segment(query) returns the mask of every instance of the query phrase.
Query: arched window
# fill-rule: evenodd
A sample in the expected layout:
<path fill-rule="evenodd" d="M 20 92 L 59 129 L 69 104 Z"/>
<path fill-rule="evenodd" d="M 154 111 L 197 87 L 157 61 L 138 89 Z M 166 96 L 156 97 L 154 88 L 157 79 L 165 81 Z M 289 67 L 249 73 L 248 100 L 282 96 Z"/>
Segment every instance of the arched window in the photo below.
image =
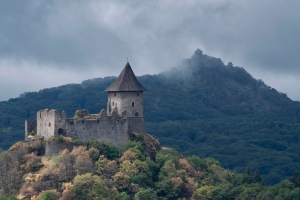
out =
<path fill-rule="evenodd" d="M 138 111 L 137 113 L 136 111 L 135 116 L 138 117 L 139 115 Z"/>
<path fill-rule="evenodd" d="M 116 96 L 116 93 L 114 93 L 114 96 Z"/>
<path fill-rule="evenodd" d="M 51 123 L 49 121 L 49 127 L 51 127 Z"/>
<path fill-rule="evenodd" d="M 116 103 L 112 102 L 112 106 L 114 106 L 114 104 Z"/>
<path fill-rule="evenodd" d="M 143 101 L 141 101 L 141 105 L 143 105 Z"/>
<path fill-rule="evenodd" d="M 134 102 L 132 102 L 132 107 L 134 107 Z"/>
<path fill-rule="evenodd" d="M 137 93 L 137 96 L 139 96 L 139 93 Z"/>

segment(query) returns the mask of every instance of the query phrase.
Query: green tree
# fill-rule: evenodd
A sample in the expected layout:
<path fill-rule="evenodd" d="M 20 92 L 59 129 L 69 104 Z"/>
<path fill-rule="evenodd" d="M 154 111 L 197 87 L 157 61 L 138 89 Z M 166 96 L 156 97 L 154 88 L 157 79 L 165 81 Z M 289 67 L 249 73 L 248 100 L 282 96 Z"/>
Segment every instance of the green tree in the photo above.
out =
<path fill-rule="evenodd" d="M 100 177 L 96 175 L 92 175 L 91 173 L 86 173 L 88 174 L 78 175 L 74 178 L 74 185 L 71 190 L 71 193 L 75 194 L 74 195 L 74 199 L 77 200 L 82 200 L 87 199 L 85 200 L 94 199 L 108 199 L 109 197 L 109 188 L 108 188 Z"/>
<path fill-rule="evenodd" d="M 54 195 L 49 191 L 47 191 L 43 193 L 38 200 L 55 200 L 56 199 Z"/>
<path fill-rule="evenodd" d="M 158 200 L 158 198 L 156 192 L 152 189 L 150 188 L 146 189 L 142 188 L 139 190 L 140 191 L 136 193 L 134 197 L 135 197 L 135 200 Z"/>
<path fill-rule="evenodd" d="M 300 177 L 298 171 L 294 172 L 292 179 L 291 177 L 290 180 L 294 185 L 296 187 L 300 187 Z"/>
<path fill-rule="evenodd" d="M 125 192 L 120 192 L 122 193 L 118 193 L 115 198 L 115 200 L 130 200 L 130 196 Z"/>

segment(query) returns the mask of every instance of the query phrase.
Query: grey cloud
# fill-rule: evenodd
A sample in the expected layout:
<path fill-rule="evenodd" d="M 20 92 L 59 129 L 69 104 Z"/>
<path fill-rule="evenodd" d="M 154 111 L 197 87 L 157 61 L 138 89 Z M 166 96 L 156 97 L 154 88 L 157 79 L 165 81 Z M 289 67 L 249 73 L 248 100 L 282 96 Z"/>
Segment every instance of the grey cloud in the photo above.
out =
<path fill-rule="evenodd" d="M 11 0 L 9 1 L 0 1 L 0 60 L 10 59 L 23 60 L 28 62 L 41 63 L 40 68 L 52 67 L 57 69 L 78 70 L 78 78 L 83 70 L 87 71 L 99 69 L 99 76 L 106 74 L 117 75 L 128 57 L 135 71 L 139 75 L 149 73 L 157 73 L 176 65 L 183 59 L 191 56 L 196 48 L 203 49 L 205 53 L 234 63 L 257 75 L 266 70 L 275 75 L 281 74 L 299 76 L 300 50 L 300 12 L 298 12 L 300 1 L 293 0 L 289 1 L 269 0 L 265 1 L 203 0 L 171 1 L 167 0 L 141 1 L 134 0 L 126 1 L 117 0 L 113 1 L 105 0 L 100 1 L 92 0 L 83 1 L 77 0 L 56 1 L 38 0 L 40 1 L 31 0 L 23 1 Z M 256 78 L 264 79 L 263 75 Z M 96 75 L 91 73 L 91 79 Z"/>

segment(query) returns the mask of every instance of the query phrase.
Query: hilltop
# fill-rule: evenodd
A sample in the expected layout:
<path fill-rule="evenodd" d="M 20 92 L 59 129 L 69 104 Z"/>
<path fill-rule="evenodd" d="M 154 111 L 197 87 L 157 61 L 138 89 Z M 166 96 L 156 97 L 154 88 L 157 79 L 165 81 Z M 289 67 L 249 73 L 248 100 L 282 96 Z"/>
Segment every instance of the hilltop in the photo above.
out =
<path fill-rule="evenodd" d="M 64 200 L 73 199 L 102 199 L 127 200 L 131 199 L 140 200 L 154 200 L 191 199 L 195 200 L 204 199 L 276 199 L 300 199 L 300 179 L 297 173 L 289 180 L 284 180 L 280 184 L 270 187 L 263 186 L 259 172 L 251 173 L 248 169 L 247 173 L 241 174 L 234 173 L 221 167 L 218 161 L 210 158 L 202 159 L 193 155 L 186 158 L 177 152 L 169 148 L 157 149 L 150 158 L 147 148 L 147 140 L 137 137 L 139 139 L 129 141 L 125 146 L 125 152 L 119 157 L 117 148 L 111 144 L 105 144 L 95 140 L 82 144 L 77 144 L 71 151 L 63 150 L 56 156 L 44 156 L 44 143 L 39 140 L 30 145 L 23 142 L 16 143 L 6 152 L 0 153 L 0 200 L 30 199 L 34 200 L 53 199 L 60 199 Z M 55 141 L 60 143 L 71 142 L 71 138 L 63 137 Z"/>
<path fill-rule="evenodd" d="M 194 55 L 169 71 L 154 75 L 145 75 L 137 78 L 148 90 L 144 97 L 144 114 L 147 127 L 147 132 L 158 138 L 162 145 L 174 148 L 184 155 L 195 155 L 202 158 L 209 157 L 219 160 L 224 167 L 239 172 L 245 172 L 248 168 L 252 171 L 259 170 L 266 184 L 273 184 L 289 177 L 300 168 L 299 142 L 300 122 L 300 103 L 289 99 L 286 95 L 266 85 L 263 81 L 253 78 L 243 67 L 233 66 L 232 62 L 225 65 L 221 59 L 206 55 L 200 50 L 196 50 Z M 37 111 L 44 108 L 64 110 L 70 115 L 78 109 L 87 109 L 92 113 L 99 113 L 101 108 L 106 108 L 107 95 L 104 91 L 111 83 L 115 81 L 117 77 L 106 77 L 83 81 L 81 84 L 71 84 L 39 91 L 24 93 L 20 97 L 0 103 L 0 144 L 3 149 L 8 149 L 10 145 L 19 140 L 24 140 L 24 119 L 35 118 Z"/>

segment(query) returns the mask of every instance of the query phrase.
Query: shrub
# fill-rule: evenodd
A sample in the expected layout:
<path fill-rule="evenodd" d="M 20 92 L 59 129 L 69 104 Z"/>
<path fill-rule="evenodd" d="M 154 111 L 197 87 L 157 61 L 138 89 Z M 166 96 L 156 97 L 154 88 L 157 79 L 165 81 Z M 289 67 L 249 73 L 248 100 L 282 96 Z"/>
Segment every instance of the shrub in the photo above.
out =
<path fill-rule="evenodd" d="M 114 146 L 111 142 L 107 144 L 104 143 L 96 140 L 92 140 L 88 142 L 87 141 L 86 145 L 88 149 L 92 148 L 93 147 L 99 150 L 100 155 L 105 155 L 108 159 L 112 160 L 117 159 L 119 155 L 118 148 Z"/>
<path fill-rule="evenodd" d="M 139 190 L 140 191 L 136 193 L 134 197 L 135 197 L 136 200 L 157 200 L 158 198 L 156 192 L 150 188 L 146 189 L 143 189 L 143 188 Z"/>
<path fill-rule="evenodd" d="M 128 150 L 132 148 L 135 148 L 137 146 L 140 151 L 143 152 L 144 152 L 144 147 L 143 147 L 141 142 L 137 141 L 129 141 L 125 146 L 124 151 Z"/>
<path fill-rule="evenodd" d="M 122 193 L 118 193 L 115 198 L 115 200 L 130 200 L 130 196 L 126 193 L 124 192 L 120 192 Z"/>
<path fill-rule="evenodd" d="M 55 200 L 56 199 L 54 195 L 49 191 L 45 191 L 47 192 L 44 192 L 38 200 Z"/>
<path fill-rule="evenodd" d="M 64 141 L 64 137 L 60 135 L 60 136 L 57 137 L 56 140 L 57 143 L 63 143 Z"/>
<path fill-rule="evenodd" d="M 34 130 L 28 133 L 28 135 L 34 136 L 37 135 L 37 129 L 35 128 Z"/>

